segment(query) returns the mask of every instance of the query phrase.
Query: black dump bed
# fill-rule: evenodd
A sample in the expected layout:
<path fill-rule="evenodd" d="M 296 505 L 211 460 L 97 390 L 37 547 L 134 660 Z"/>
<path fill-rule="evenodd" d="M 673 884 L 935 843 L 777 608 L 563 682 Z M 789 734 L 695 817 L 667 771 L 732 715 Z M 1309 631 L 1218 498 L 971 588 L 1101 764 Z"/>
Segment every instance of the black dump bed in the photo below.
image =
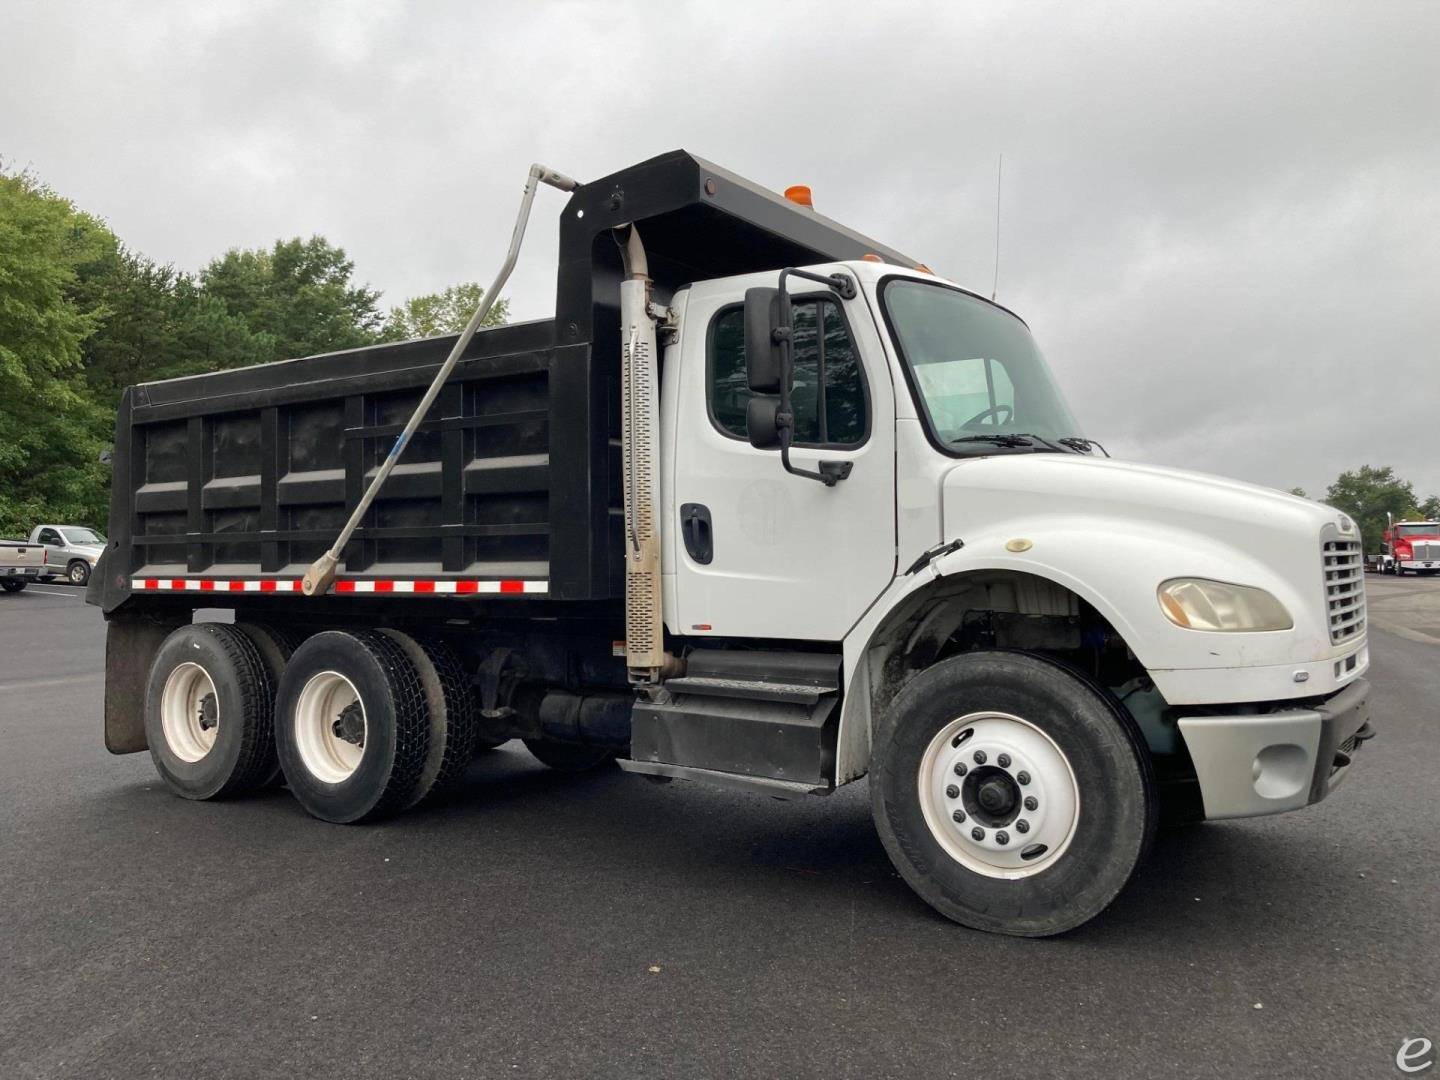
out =
<path fill-rule="evenodd" d="M 886 261 L 914 266 L 912 260 L 681 150 L 578 187 L 562 212 L 556 317 L 478 333 L 345 553 L 336 589 L 477 593 L 566 600 L 605 600 L 623 595 L 618 386 L 620 256 L 610 230 L 631 221 L 640 228 L 659 301 L 687 282 L 876 253 Z M 455 341 L 451 335 L 141 385 L 125 391 L 117 416 L 109 547 L 90 597 L 109 611 L 143 593 L 213 605 L 212 591 L 295 591 L 306 567 L 330 545 Z"/>

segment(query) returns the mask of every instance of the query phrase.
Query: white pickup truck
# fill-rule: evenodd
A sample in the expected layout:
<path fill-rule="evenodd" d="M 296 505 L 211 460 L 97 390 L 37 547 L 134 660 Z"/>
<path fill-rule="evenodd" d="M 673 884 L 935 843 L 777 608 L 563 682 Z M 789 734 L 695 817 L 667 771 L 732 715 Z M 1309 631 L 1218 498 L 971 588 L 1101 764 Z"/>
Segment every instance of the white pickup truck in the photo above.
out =
<path fill-rule="evenodd" d="M 30 582 L 53 580 L 58 570 L 48 562 L 48 551 L 44 545 L 23 541 L 0 540 L 0 589 L 8 593 L 20 592 Z"/>
<path fill-rule="evenodd" d="M 86 585 L 91 572 L 106 544 L 106 538 L 90 528 L 74 525 L 42 524 L 35 527 L 30 534 L 29 543 L 33 545 L 44 545 L 48 550 L 48 563 L 52 568 L 52 577 L 62 573 L 72 585 Z"/>

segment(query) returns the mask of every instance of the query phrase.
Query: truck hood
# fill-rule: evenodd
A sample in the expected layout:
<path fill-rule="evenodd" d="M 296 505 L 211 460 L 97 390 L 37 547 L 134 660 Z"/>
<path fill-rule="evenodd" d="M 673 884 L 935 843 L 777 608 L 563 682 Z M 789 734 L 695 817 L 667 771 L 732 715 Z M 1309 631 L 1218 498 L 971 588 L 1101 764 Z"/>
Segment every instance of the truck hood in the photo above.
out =
<path fill-rule="evenodd" d="M 1314 537 L 1326 522 L 1340 527 L 1350 520 L 1338 510 L 1281 491 L 1212 474 L 1070 454 L 1019 454 L 982 457 L 961 462 L 945 476 L 947 524 L 950 520 L 949 493 L 955 489 L 1013 495 L 1019 502 L 1042 498 L 1054 512 L 1066 509 L 1092 512 L 1101 507 L 1124 508 L 1125 514 L 1175 527 L 1191 527 L 1208 534 L 1220 522 Z"/>
<path fill-rule="evenodd" d="M 1108 618 L 1148 669 L 1212 668 L 1309 663 L 1341 654 L 1363 643 L 1363 633 L 1337 646 L 1331 642 L 1322 552 L 1324 542 L 1359 540 L 1354 523 L 1340 511 L 1279 491 L 1203 473 L 1075 455 L 1019 454 L 975 458 L 958 463 L 943 478 L 944 537 L 965 542 L 942 572 L 964 569 L 966 565 L 1013 568 L 1045 576 L 1069 587 Z M 1264 588 L 1279 599 L 1295 621 L 1292 630 L 1257 633 L 1212 633 L 1179 628 L 1164 618 L 1155 595 L 1160 583 L 1174 577 L 1198 577 Z"/>

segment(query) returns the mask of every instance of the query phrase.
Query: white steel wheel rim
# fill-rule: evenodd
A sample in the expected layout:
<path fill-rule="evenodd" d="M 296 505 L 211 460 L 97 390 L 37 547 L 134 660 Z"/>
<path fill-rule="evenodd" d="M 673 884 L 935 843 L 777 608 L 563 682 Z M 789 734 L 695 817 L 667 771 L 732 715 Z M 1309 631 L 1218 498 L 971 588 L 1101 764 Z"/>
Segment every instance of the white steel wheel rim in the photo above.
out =
<path fill-rule="evenodd" d="M 215 744 L 219 725 L 219 702 L 212 679 L 202 666 L 193 662 L 185 662 L 176 666 L 170 673 L 162 690 L 160 709 L 163 733 L 168 747 L 175 756 L 188 763 L 198 762 L 208 754 Z"/>
<path fill-rule="evenodd" d="M 311 677 L 300 692 L 294 712 L 294 732 L 297 751 L 306 769 L 315 777 L 324 783 L 337 784 L 349 778 L 358 768 L 363 757 L 365 737 L 368 733 L 368 720 L 358 693 L 348 678 L 334 671 L 323 671 Z M 336 726 L 344 724 L 343 714 L 352 706 L 358 706 L 361 725 L 360 744 L 345 739 Z"/>
<path fill-rule="evenodd" d="M 1033 875 L 1054 864 L 1064 853 L 1073 837 L 1080 810 L 1079 788 L 1067 757 L 1044 731 L 1020 717 L 1000 712 L 975 712 L 949 722 L 934 736 L 922 757 L 917 779 L 921 808 L 932 835 L 952 858 L 973 872 L 997 879 L 1016 879 Z"/>

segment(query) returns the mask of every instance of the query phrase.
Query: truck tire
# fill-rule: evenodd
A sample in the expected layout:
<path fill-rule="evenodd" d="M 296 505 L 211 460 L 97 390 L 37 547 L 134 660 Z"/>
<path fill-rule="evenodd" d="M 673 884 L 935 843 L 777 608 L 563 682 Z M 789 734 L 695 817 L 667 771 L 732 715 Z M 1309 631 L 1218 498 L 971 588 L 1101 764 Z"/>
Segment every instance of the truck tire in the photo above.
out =
<path fill-rule="evenodd" d="M 90 576 L 91 569 L 89 564 L 83 560 L 73 560 L 67 565 L 66 578 L 70 584 L 76 586 L 83 586 L 87 584 Z"/>
<path fill-rule="evenodd" d="M 0 586 L 6 593 L 16 593 L 22 591 L 27 585 L 26 581 L 18 579 L 6 579 L 0 582 Z"/>
<path fill-rule="evenodd" d="M 1148 755 L 1134 725 L 1106 695 L 1077 673 L 1047 658 L 1017 652 L 983 651 L 950 658 L 921 673 L 903 688 L 879 722 L 871 764 L 872 813 L 881 839 L 898 872 L 921 898 L 946 917 L 972 928 L 1025 937 L 1051 936 L 1076 928 L 1101 912 L 1127 883 L 1146 852 L 1155 831 L 1158 803 Z"/>
<path fill-rule="evenodd" d="M 588 771 L 612 762 L 616 756 L 616 750 L 602 747 L 594 747 L 539 738 L 525 738 L 523 742 L 532 755 L 543 764 L 556 771 L 567 773 L 578 773 Z"/>
<path fill-rule="evenodd" d="M 349 824 L 375 819 L 402 810 L 415 788 L 426 762 L 429 726 L 422 680 L 394 640 L 376 631 L 326 631 L 310 638 L 289 658 L 276 700 L 276 748 L 289 789 L 311 815 L 326 821 Z"/>
<path fill-rule="evenodd" d="M 183 797 L 198 800 L 233 796 L 256 789 L 267 778 L 273 753 L 272 716 L 274 689 L 263 661 L 251 641 L 231 625 L 197 624 L 179 627 L 163 641 L 151 664 L 145 696 L 144 723 L 150 754 L 159 774 L 171 790 Z"/>
<path fill-rule="evenodd" d="M 245 635 L 256 648 L 265 665 L 273 687 L 278 690 L 286 665 L 290 657 L 304 640 L 304 635 L 267 624 L 251 623 L 236 623 L 235 628 Z M 272 737 L 269 771 L 261 786 L 274 786 L 282 777 L 278 757 L 274 749 Z"/>
<path fill-rule="evenodd" d="M 473 702 L 461 664 L 450 647 L 438 638 L 415 638 L 398 631 L 386 629 L 379 632 L 394 640 L 415 668 L 423 687 L 429 723 L 426 759 L 415 788 L 401 809 L 406 809 L 433 795 L 439 795 L 454 788 L 463 775 L 473 755 L 476 730 Z"/>

